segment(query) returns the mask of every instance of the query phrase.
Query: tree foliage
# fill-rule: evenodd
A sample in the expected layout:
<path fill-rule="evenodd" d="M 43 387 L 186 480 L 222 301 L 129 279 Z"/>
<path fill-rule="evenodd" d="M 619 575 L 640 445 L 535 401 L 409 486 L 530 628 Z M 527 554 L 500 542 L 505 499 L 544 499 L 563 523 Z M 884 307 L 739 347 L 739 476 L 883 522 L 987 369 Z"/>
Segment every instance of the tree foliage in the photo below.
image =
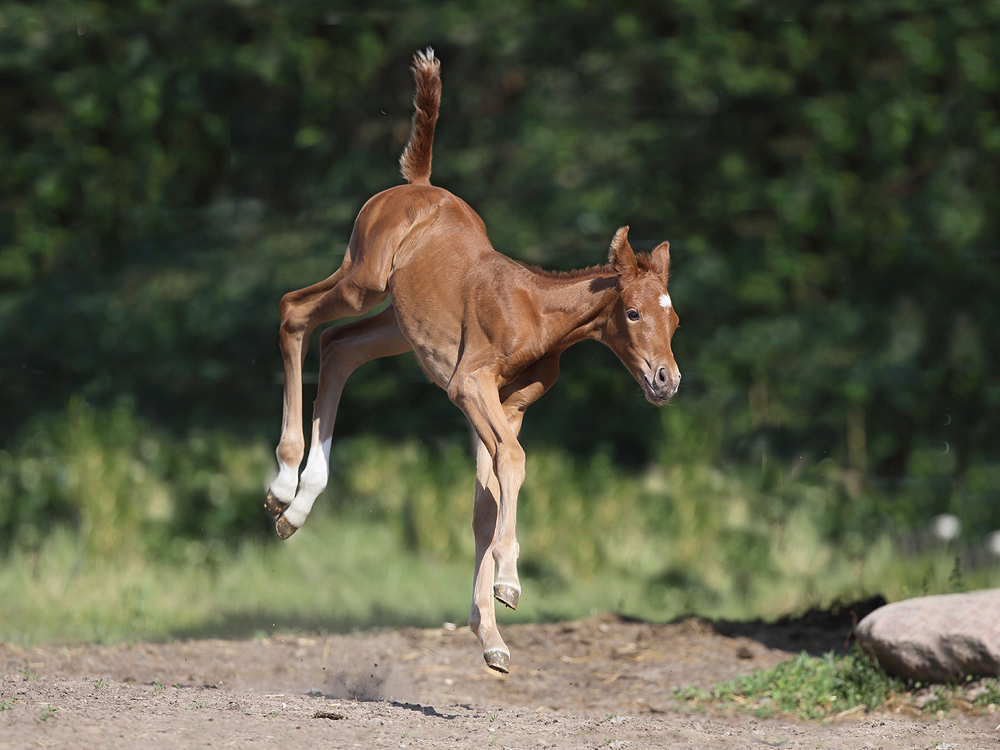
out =
<path fill-rule="evenodd" d="M 682 319 L 674 346 L 685 382 L 676 405 L 659 414 L 648 408 L 610 354 L 585 345 L 567 353 L 559 397 L 542 399 L 525 423 L 530 435 L 584 450 L 600 434 L 619 458 L 648 459 L 656 435 L 718 455 L 759 458 L 765 450 L 793 457 L 830 455 L 873 475 L 952 477 L 1000 459 L 989 436 L 1000 433 L 998 221 L 1000 205 L 1000 4 L 949 0 L 829 0 L 808 4 L 707 0 L 660 3 L 472 1 L 319 4 L 140 0 L 116 3 L 7 2 L 0 12 L 0 343 L 3 385 L 0 406 L 13 426 L 77 393 L 100 403 L 130 393 L 147 413 L 172 424 L 219 422 L 275 434 L 279 407 L 276 304 L 281 293 L 319 280 L 338 265 L 354 216 L 365 198 L 400 181 L 395 162 L 408 132 L 412 91 L 407 68 L 413 50 L 431 45 L 443 60 L 444 93 L 433 180 L 463 197 L 482 214 L 497 249 L 532 263 L 563 269 L 601 262 L 614 228 L 627 222 L 640 250 L 668 238 L 673 248 L 672 294 Z M 412 360 L 369 365 L 348 388 L 340 427 L 347 432 L 369 428 L 375 409 L 385 430 L 434 434 L 462 431 L 462 419 L 442 396 L 434 399 Z"/>

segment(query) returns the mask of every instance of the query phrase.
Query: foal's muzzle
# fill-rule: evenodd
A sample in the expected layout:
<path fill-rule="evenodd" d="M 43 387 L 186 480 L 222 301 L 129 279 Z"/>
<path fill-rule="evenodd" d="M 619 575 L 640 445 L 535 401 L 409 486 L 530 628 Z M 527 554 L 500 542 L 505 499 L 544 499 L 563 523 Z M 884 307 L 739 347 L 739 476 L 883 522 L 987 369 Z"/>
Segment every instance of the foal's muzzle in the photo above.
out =
<path fill-rule="evenodd" d="M 659 406 L 670 400 L 678 390 L 681 378 L 680 372 L 675 368 L 671 371 L 663 366 L 659 366 L 652 375 L 644 375 L 641 380 L 645 396 L 650 403 Z"/>

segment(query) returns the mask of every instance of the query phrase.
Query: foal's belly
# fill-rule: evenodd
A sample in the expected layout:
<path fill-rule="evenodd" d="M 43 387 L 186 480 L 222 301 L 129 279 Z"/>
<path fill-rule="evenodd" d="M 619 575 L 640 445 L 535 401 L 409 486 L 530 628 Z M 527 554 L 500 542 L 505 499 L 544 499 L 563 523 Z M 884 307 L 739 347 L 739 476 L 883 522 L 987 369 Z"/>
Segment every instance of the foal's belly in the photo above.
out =
<path fill-rule="evenodd" d="M 413 294 L 390 283 L 393 305 L 400 329 L 413 348 L 415 354 L 422 367 L 431 380 L 443 388 L 447 388 L 455 372 L 461 348 L 462 330 L 461 318 L 451 309 L 441 290 L 428 287 L 421 293 Z"/>
<path fill-rule="evenodd" d="M 509 322 L 504 319 L 496 299 L 505 293 L 497 285 L 498 261 L 505 267 L 509 262 L 486 245 L 471 247 L 446 234 L 398 258 L 389 278 L 388 287 L 401 331 L 413 347 L 418 359 L 430 378 L 444 389 L 451 383 L 458 369 L 488 371 L 498 374 L 506 337 L 511 335 Z"/>

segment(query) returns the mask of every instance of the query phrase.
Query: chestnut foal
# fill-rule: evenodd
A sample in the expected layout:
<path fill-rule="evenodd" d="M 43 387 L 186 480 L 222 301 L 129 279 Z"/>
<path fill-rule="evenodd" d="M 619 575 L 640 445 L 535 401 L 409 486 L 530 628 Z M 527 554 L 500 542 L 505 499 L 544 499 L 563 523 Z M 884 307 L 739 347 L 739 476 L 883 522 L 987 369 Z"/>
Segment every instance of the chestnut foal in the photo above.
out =
<path fill-rule="evenodd" d="M 441 93 L 439 62 L 431 50 L 415 55 L 412 69 L 417 87 L 411 136 L 399 163 L 408 183 L 377 194 L 359 211 L 342 266 L 326 280 L 282 297 L 280 343 L 285 369 L 283 424 L 277 454 L 280 471 L 268 490 L 265 506 L 275 517 L 278 536 L 286 539 L 302 525 L 328 480 L 330 447 L 338 405 L 347 378 L 358 366 L 373 359 L 413 351 L 427 374 L 465 414 L 479 438 L 473 527 L 476 553 L 470 626 L 482 643 L 487 665 L 507 673 L 510 654 L 498 630 L 492 598 L 515 609 L 521 592 L 516 567 L 518 547 L 515 535 L 517 496 L 525 475 L 525 455 L 517 439 L 525 409 L 550 388 L 558 376 L 560 355 L 568 346 L 590 337 L 608 345 L 636 378 L 650 403 L 661 406 L 675 394 L 681 378 L 671 350 L 671 338 L 679 322 L 667 291 L 669 248 L 665 241 L 649 254 L 635 254 L 627 241 L 627 226 L 618 230 L 612 241 L 608 265 L 564 274 L 531 269 L 494 251 L 481 218 L 462 200 L 430 183 L 432 142 Z M 302 365 L 311 332 L 321 323 L 368 312 L 391 294 L 392 305 L 374 316 L 326 329 L 321 336 L 321 364 L 308 461 L 299 479 L 297 471 L 304 454 L 302 415 Z"/>

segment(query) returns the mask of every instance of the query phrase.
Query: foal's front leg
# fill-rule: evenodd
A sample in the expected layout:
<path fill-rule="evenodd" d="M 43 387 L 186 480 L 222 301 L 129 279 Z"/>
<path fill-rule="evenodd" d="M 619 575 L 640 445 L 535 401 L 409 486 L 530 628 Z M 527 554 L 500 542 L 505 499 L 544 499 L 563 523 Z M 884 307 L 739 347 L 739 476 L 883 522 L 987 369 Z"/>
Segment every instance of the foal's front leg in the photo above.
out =
<path fill-rule="evenodd" d="M 504 535 L 499 535 L 500 523 L 496 524 L 493 542 L 490 550 L 496 566 L 495 582 L 492 587 L 494 598 L 509 608 L 516 610 L 521 591 L 517 569 L 517 561 L 519 554 L 519 546 L 516 536 L 516 496 L 512 507 L 505 507 L 506 514 L 503 525 Z M 493 463 L 486 448 L 480 443 L 477 459 L 477 483 L 481 471 L 489 473 L 485 483 L 494 498 L 500 498 L 499 481 L 493 469 Z M 511 431 L 516 439 L 519 434 L 524 411 L 516 408 L 512 414 L 506 402 L 504 405 Z"/>
<path fill-rule="evenodd" d="M 511 433 L 516 439 L 519 435 L 526 408 L 535 401 L 555 383 L 559 372 L 559 354 L 553 352 L 526 368 L 517 379 L 499 393 Z M 496 566 L 496 581 L 493 586 L 494 598 L 510 608 L 516 610 L 521 591 L 517 569 L 519 546 L 516 536 L 516 495 L 514 504 L 504 507 L 503 525 L 498 524 L 492 549 L 492 553 Z M 477 461 L 477 473 L 482 469 L 489 472 L 489 477 L 483 484 L 490 487 L 494 497 L 499 497 L 499 482 L 488 459 L 488 453 L 484 446 L 480 452 L 481 461 Z"/>
<path fill-rule="evenodd" d="M 475 542 L 475 560 L 472 603 L 469 622 L 470 628 L 479 638 L 483 647 L 484 659 L 491 668 L 504 673 L 509 671 L 509 652 L 499 632 L 493 601 L 494 591 L 494 558 L 492 553 L 496 534 L 499 499 L 499 486 L 493 471 L 493 460 L 483 443 L 477 440 L 477 464 L 476 493 L 472 524 Z"/>
<path fill-rule="evenodd" d="M 509 652 L 497 628 L 493 600 L 493 560 L 486 556 L 489 551 L 495 560 L 498 555 L 496 545 L 505 539 L 513 540 L 517 496 L 524 479 L 524 453 L 511 428 L 494 386 L 487 373 L 470 366 L 468 370 L 474 373 L 471 377 L 463 373 L 457 374 L 448 390 L 449 396 L 466 415 L 480 439 L 477 474 L 477 496 L 473 522 L 476 540 L 476 565 L 470 626 L 482 643 L 486 662 L 492 668 L 502 672 L 508 672 Z M 516 561 L 516 548 L 499 555 L 501 559 Z M 496 484 L 490 487 L 489 468 L 495 474 Z"/>

